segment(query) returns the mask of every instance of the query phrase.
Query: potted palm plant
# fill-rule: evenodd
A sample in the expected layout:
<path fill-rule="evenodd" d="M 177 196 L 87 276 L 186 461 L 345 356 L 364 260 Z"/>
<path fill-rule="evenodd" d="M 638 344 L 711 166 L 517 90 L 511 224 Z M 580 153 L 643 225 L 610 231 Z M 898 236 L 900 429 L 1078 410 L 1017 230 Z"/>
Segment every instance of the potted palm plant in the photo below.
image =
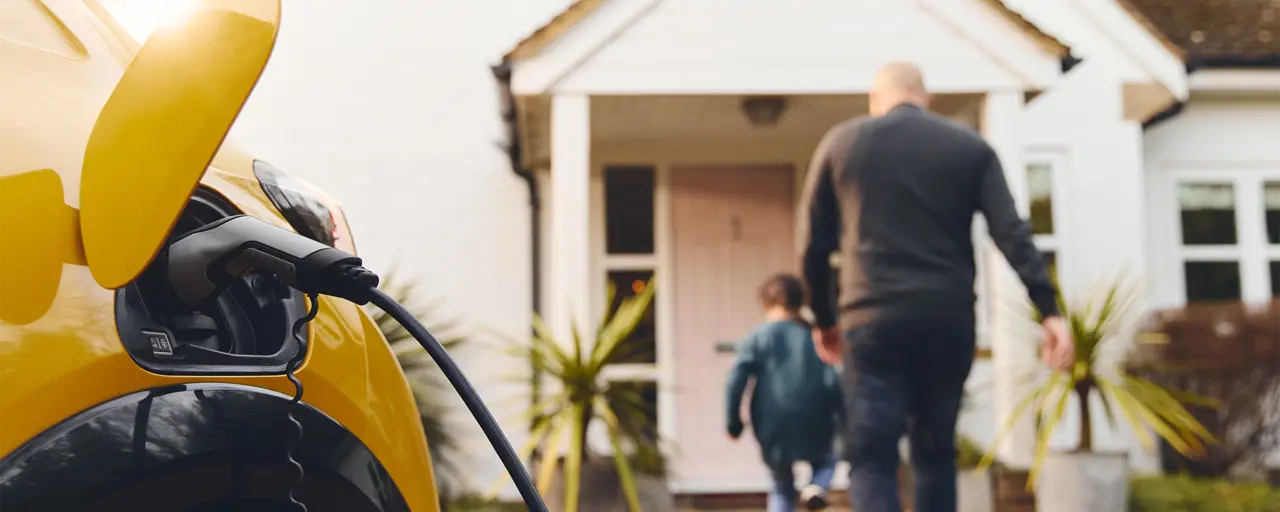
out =
<path fill-rule="evenodd" d="M 370 306 L 366 310 L 390 346 L 407 378 L 414 396 L 432 460 L 433 469 L 442 508 L 462 492 L 467 484 L 462 477 L 463 473 L 458 464 L 462 449 L 451 419 L 455 409 L 446 397 L 453 397 L 452 389 L 437 365 L 404 327 L 380 309 Z M 453 350 L 464 344 L 467 338 L 458 334 L 455 324 L 437 319 L 438 309 L 434 303 L 425 302 L 417 282 L 401 280 L 393 268 L 385 273 L 378 287 L 402 304 L 417 318 L 427 325 L 446 349 Z"/>
<path fill-rule="evenodd" d="M 1041 371 L 1034 385 L 1017 404 L 1008 423 L 1002 426 L 997 439 L 1003 438 L 1022 415 L 1032 411 L 1041 420 L 1028 485 L 1036 488 L 1036 507 L 1041 512 L 1121 512 L 1127 509 L 1129 482 L 1128 453 L 1103 453 L 1095 451 L 1091 397 L 1097 393 L 1108 422 L 1114 427 L 1117 408 L 1145 449 L 1155 449 L 1151 430 L 1180 452 L 1192 456 L 1201 453 L 1213 437 L 1182 404 L 1195 398 L 1129 373 L 1123 362 L 1132 341 L 1142 338 L 1133 309 L 1136 298 L 1135 289 L 1120 280 L 1108 285 L 1099 298 L 1070 305 L 1059 295 L 1058 306 L 1070 328 L 1076 344 L 1075 363 L 1069 371 Z M 1071 452 L 1049 453 L 1049 440 L 1062 422 L 1067 406 L 1073 399 L 1078 405 L 1079 444 Z M 993 461 L 994 452 L 989 450 L 979 466 L 986 467 Z"/>
<path fill-rule="evenodd" d="M 664 465 L 652 409 L 645 401 L 635 383 L 608 381 L 605 369 L 624 360 L 638 348 L 628 339 L 647 312 L 655 293 L 652 280 L 633 296 L 622 300 L 616 310 L 607 312 L 590 339 L 574 324 L 571 339 L 560 339 L 553 335 L 537 315 L 533 319 L 535 336 L 528 343 L 508 342 L 505 351 L 523 359 L 544 376 L 548 396 L 540 397 L 524 415 L 533 422 L 530 439 L 522 450 L 526 458 L 536 450 L 540 455 L 536 470 L 536 485 L 552 510 L 603 512 L 617 511 L 648 512 L 674 511 L 674 502 L 665 484 Z M 606 455 L 593 453 L 588 442 L 588 432 L 595 422 L 602 423 L 613 453 Z M 608 289 L 608 303 L 613 304 L 615 289 Z"/>

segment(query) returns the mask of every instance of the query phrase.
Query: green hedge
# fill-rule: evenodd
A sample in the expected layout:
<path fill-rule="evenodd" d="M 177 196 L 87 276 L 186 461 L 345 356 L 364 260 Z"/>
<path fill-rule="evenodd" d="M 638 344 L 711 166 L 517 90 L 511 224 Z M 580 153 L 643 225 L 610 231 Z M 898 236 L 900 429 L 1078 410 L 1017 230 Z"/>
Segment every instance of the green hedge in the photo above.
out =
<path fill-rule="evenodd" d="M 1139 477 L 1133 480 L 1130 499 L 1130 512 L 1280 512 L 1280 488 L 1259 484 L 1232 483 L 1224 480 L 1195 479 L 1182 476 Z"/>

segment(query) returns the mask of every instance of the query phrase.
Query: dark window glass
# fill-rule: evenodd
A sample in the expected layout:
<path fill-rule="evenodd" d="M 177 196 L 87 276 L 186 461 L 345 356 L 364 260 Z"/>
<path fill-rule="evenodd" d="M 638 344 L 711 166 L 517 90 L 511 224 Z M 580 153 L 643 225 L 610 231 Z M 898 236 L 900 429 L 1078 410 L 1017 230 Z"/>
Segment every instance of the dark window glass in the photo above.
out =
<path fill-rule="evenodd" d="M 645 314 L 628 339 L 620 344 L 615 361 L 625 363 L 656 363 L 656 333 L 655 312 L 652 301 Z M 636 295 L 649 283 L 653 275 L 653 271 L 613 271 L 608 274 L 609 281 L 615 287 L 615 297 L 609 308 L 610 313 L 614 312 L 624 299 Z"/>
<path fill-rule="evenodd" d="M 1272 296 L 1276 298 L 1280 298 L 1280 261 L 1272 261 L 1270 264 L 1270 276 Z"/>
<path fill-rule="evenodd" d="M 652 167 L 611 167 L 605 169 L 606 250 L 610 254 L 652 254 L 654 250 L 654 205 L 655 173 Z"/>
<path fill-rule="evenodd" d="M 1188 262 L 1184 264 L 1186 296 L 1188 302 L 1232 301 L 1241 299 L 1240 271 L 1238 262 Z"/>
<path fill-rule="evenodd" d="M 1280 182 L 1269 182 L 1264 185 L 1264 202 L 1267 237 L 1270 244 L 1280 244 Z"/>
<path fill-rule="evenodd" d="M 611 383 L 609 396 L 611 404 L 614 408 L 614 412 L 624 423 L 630 423 L 635 426 L 651 440 L 658 440 L 658 388 L 656 383 L 652 381 L 616 381 Z"/>
<path fill-rule="evenodd" d="M 1030 222 L 1034 234 L 1054 234 L 1053 204 L 1053 171 L 1052 166 L 1046 163 L 1028 165 L 1027 174 L 1030 203 Z"/>
<path fill-rule="evenodd" d="M 1182 231 L 1182 242 L 1187 245 L 1234 245 L 1237 240 L 1234 187 L 1229 184 L 1181 184 L 1178 189 L 1178 198 L 1180 206 Z"/>

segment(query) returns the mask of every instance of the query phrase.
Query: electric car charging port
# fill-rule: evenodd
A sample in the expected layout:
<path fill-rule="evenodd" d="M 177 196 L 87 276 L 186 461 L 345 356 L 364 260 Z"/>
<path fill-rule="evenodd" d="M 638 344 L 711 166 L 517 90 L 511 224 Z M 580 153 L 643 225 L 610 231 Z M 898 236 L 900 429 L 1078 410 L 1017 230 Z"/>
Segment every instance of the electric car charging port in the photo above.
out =
<path fill-rule="evenodd" d="M 295 321 L 307 314 L 304 295 L 268 273 L 250 273 L 236 278 L 227 290 L 193 308 L 175 295 L 166 267 L 168 245 L 190 231 L 240 213 L 227 201 L 212 191 L 201 188 L 193 195 L 160 253 L 136 280 L 116 292 L 115 310 L 120 339 L 135 362 L 147 370 L 160 374 L 203 375 L 281 374 L 297 348 L 291 331 Z"/>

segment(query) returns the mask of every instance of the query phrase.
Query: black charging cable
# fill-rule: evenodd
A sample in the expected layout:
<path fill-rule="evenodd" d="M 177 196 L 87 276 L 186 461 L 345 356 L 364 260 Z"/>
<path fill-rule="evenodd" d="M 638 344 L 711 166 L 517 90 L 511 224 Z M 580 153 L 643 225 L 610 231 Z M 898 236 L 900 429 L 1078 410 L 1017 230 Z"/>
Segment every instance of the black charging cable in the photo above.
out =
<path fill-rule="evenodd" d="M 486 405 L 444 348 L 424 326 L 408 311 L 391 297 L 376 288 L 369 288 L 370 301 L 397 321 L 417 340 L 439 367 L 478 423 L 512 478 L 524 501 L 532 512 L 549 512 L 523 464 Z"/>
<path fill-rule="evenodd" d="M 295 386 L 295 393 L 288 405 L 287 418 L 295 434 L 291 439 L 286 449 L 286 457 L 288 464 L 296 470 L 297 476 L 295 483 L 301 483 L 305 476 L 304 467 L 293 456 L 293 451 L 301 441 L 304 434 L 303 425 L 295 418 L 294 413 L 300 405 L 304 390 L 303 384 L 294 374 L 305 359 L 308 345 L 306 337 L 302 335 L 302 328 L 318 315 L 319 307 L 318 295 L 312 292 L 308 296 L 309 308 L 308 313 L 294 323 L 291 333 L 297 345 L 296 352 L 286 364 L 286 378 Z M 293 486 L 290 486 L 287 497 L 290 505 L 302 512 L 307 512 L 306 505 L 297 500 L 293 493 Z"/>
<path fill-rule="evenodd" d="M 439 367 L 478 423 L 501 460 L 531 512 L 549 512 L 527 471 L 486 405 L 444 348 L 418 320 L 395 300 L 378 289 L 379 276 L 362 266 L 360 258 L 247 215 L 239 215 L 219 220 L 184 234 L 167 248 L 167 274 L 177 296 L 191 306 L 213 298 L 241 276 L 252 271 L 263 271 L 273 274 L 287 285 L 308 295 L 311 300 L 310 311 L 293 328 L 299 350 L 286 367 L 286 375 L 295 386 L 295 395 L 290 403 L 289 416 L 299 435 L 289 446 L 289 462 L 301 473 L 302 468 L 292 457 L 292 451 L 302 435 L 301 426 L 292 415 L 302 397 L 302 384 L 293 374 L 306 356 L 306 340 L 300 336 L 299 328 L 317 315 L 318 295 L 338 297 L 360 305 L 372 302 L 398 322 L 417 340 Z M 293 498 L 291 488 L 289 501 L 305 511 L 305 507 Z"/>

